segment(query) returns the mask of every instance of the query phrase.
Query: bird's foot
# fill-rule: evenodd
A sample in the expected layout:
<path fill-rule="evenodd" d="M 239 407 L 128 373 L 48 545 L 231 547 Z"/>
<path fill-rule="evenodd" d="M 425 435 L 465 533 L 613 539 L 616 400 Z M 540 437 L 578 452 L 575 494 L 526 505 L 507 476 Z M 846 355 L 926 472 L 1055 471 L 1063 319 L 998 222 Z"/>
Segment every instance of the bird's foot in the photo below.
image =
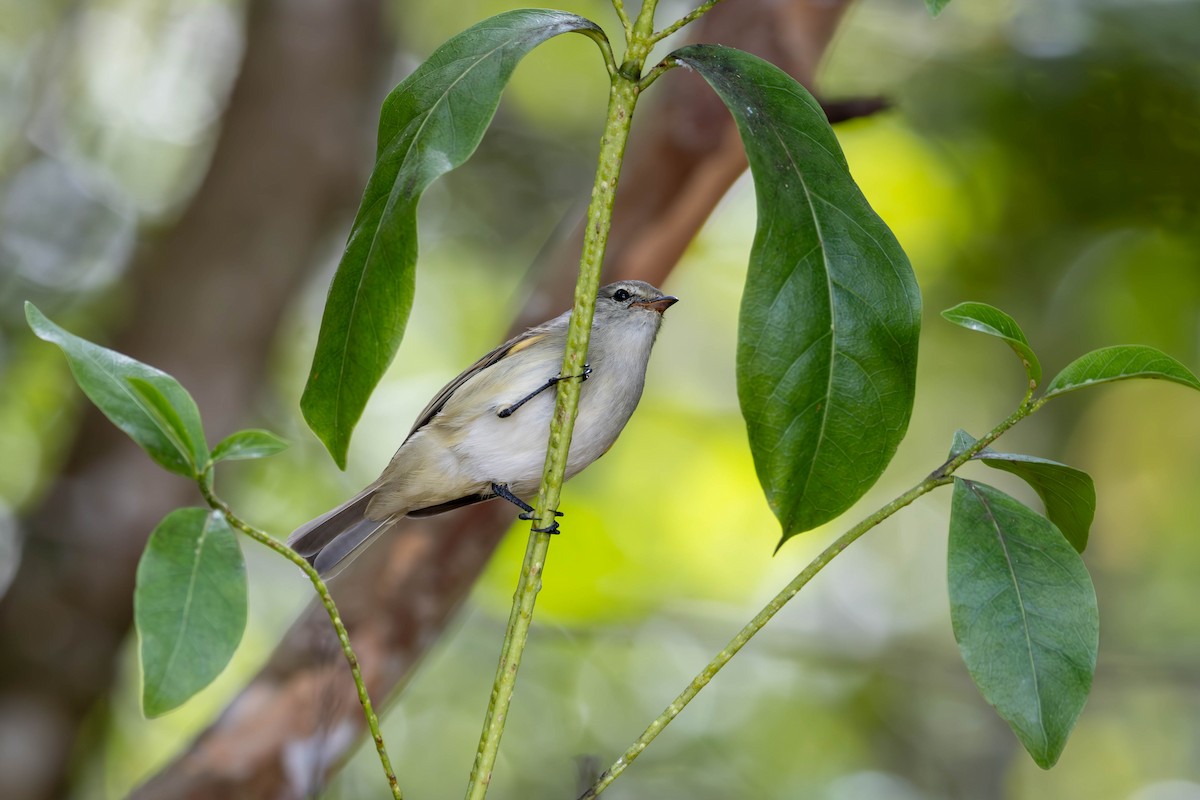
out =
<path fill-rule="evenodd" d="M 519 514 L 517 518 L 528 522 L 537 519 L 532 509 L 530 511 Z M 555 510 L 552 514 L 556 517 L 560 517 L 564 516 L 564 512 Z"/>

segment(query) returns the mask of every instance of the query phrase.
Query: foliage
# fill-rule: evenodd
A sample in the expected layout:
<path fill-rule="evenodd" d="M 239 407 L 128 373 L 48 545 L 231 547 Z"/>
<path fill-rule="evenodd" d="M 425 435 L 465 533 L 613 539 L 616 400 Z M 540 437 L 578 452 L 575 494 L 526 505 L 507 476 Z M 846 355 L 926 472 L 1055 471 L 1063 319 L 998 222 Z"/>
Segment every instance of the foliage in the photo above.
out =
<path fill-rule="evenodd" d="M 562 33 L 573 31 L 602 36 L 599 26 L 578 16 L 557 11 L 523 10 L 498 15 L 451 38 L 387 96 L 380 115 L 377 159 L 347 241 L 346 248 L 329 291 L 309 379 L 300 403 L 304 416 L 341 468 L 345 467 L 351 433 L 377 383 L 397 352 L 413 302 L 417 253 L 416 213 L 421 194 L 438 177 L 463 163 L 474 152 L 498 106 L 500 94 L 520 59 L 540 43 Z"/>
<path fill-rule="evenodd" d="M 954 632 L 967 668 L 985 698 L 1007 720 L 1038 765 L 1049 769 L 1058 759 L 1091 688 L 1098 646 L 1099 624 L 1095 593 L 1083 562 L 1053 523 L 997 489 L 968 480 L 955 478 L 948 553 L 950 609 Z"/>
<path fill-rule="evenodd" d="M 414 300 L 417 203 L 431 181 L 468 160 L 492 119 L 502 91 L 517 62 L 536 45 L 562 32 L 579 31 L 598 41 L 614 88 L 588 227 L 600 235 L 599 246 L 585 251 L 573 321 L 588 329 L 622 150 L 637 96 L 667 70 L 682 65 L 699 72 L 725 103 L 739 128 L 755 181 L 759 217 L 742 302 L 738 349 L 738 393 L 761 486 L 783 529 L 780 542 L 836 518 L 875 485 L 905 433 L 913 409 L 921 300 L 907 256 L 858 188 L 818 102 L 792 78 L 763 60 L 731 48 L 699 44 L 676 51 L 646 73 L 644 58 L 665 33 L 653 33 L 654 2 L 647 2 L 635 22 L 625 24 L 627 59 L 617 70 L 606 38 L 595 23 L 560 11 L 518 11 L 494 17 L 452 38 L 388 96 L 381 114 L 377 160 L 330 291 L 302 407 L 307 421 L 343 468 L 351 432 L 398 347 Z M 1042 457 L 995 452 L 988 445 L 1053 398 L 1090 385 L 1135 378 L 1162 379 L 1200 390 L 1200 382 L 1183 364 L 1153 348 L 1129 344 L 1094 351 L 1074 360 L 1033 397 L 1042 379 L 1042 364 L 1016 320 L 997 308 L 972 301 L 942 312 L 951 323 L 1004 340 L 1022 362 L 1027 379 L 1025 396 L 1013 414 L 978 440 L 958 431 L 948 459 L 921 482 L 850 529 L 755 617 L 585 796 L 599 794 L 798 590 L 849 544 L 919 497 L 944 485 L 954 485 L 947 567 L 952 626 L 964 663 L 983 696 L 1008 723 L 1040 768 L 1056 763 L 1091 689 L 1099 649 L 1096 596 L 1082 558 L 1095 512 L 1095 488 L 1087 473 Z M 241 431 L 209 450 L 196 403 L 170 375 L 67 333 L 27 303 L 26 317 L 35 334 L 61 348 L 83 393 L 162 467 L 194 480 L 212 509 L 178 509 L 155 528 L 139 566 L 135 600 L 146 714 L 156 716 L 180 705 L 222 671 L 241 638 L 246 619 L 245 569 L 234 527 L 282 553 L 308 574 L 339 632 L 394 797 L 400 796 L 356 662 L 325 586 L 299 556 L 238 520 L 212 492 L 214 465 L 220 461 L 264 457 L 282 450 L 284 442 L 266 431 Z M 472 780 L 471 797 L 485 794 L 499 741 L 511 691 L 527 629 L 549 538 L 535 527 Z M 973 460 L 1028 481 L 1046 505 L 1044 516 L 992 487 L 955 474 Z M 579 394 L 563 382 L 551 440 L 570 435 Z M 548 465 L 540 498 L 556 497 L 564 474 Z M 567 348 L 564 364 L 586 360 L 586 335 Z M 945 0 L 926 0 L 932 13 L 941 12 Z"/>
<path fill-rule="evenodd" d="M 182 508 L 170 513 L 153 531 L 139 565 L 134 600 L 136 626 L 140 640 L 140 659 L 143 670 L 142 704 L 147 716 L 157 716 L 176 708 L 209 683 L 224 669 L 242 637 L 247 617 L 247 586 L 244 560 L 236 536 L 220 512 L 197 508 Z"/>
<path fill-rule="evenodd" d="M 758 198 L 758 222 L 741 306 L 738 351 L 738 391 L 756 467 L 768 501 L 784 527 L 781 541 L 831 520 L 859 499 L 883 473 L 905 432 L 914 401 L 921 298 L 906 255 L 851 178 L 844 156 L 818 102 L 793 78 L 763 60 L 731 48 L 700 45 L 677 50 L 672 57 L 697 71 L 713 86 L 736 120 L 748 155 Z"/>

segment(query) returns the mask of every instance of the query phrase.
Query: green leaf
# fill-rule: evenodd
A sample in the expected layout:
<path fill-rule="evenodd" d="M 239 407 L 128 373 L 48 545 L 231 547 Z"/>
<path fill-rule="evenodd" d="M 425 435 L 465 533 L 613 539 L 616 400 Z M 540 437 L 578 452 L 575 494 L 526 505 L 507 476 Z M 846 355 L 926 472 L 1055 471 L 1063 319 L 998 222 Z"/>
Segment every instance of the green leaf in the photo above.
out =
<path fill-rule="evenodd" d="M 943 11 L 945 7 L 949 4 L 950 0 L 925 0 L 925 3 L 931 16 L 936 17 Z"/>
<path fill-rule="evenodd" d="M 1040 363 L 1030 346 L 1023 332 L 1014 320 L 1004 312 L 987 304 L 975 302 L 965 302 L 941 312 L 943 317 L 956 325 L 1003 339 L 1013 350 L 1021 361 L 1032 384 L 1036 386 L 1041 381 L 1042 371 Z"/>
<path fill-rule="evenodd" d="M 1091 524 L 1095 516 L 1096 494 L 1093 480 L 1087 473 L 1059 462 L 1032 456 L 1002 453 L 986 448 L 974 457 L 990 467 L 1008 472 L 1021 478 L 1033 488 L 1045 505 L 1046 515 L 1059 529 L 1076 551 L 1081 553 L 1086 549 Z M 972 445 L 977 441 L 964 431 L 958 430 L 955 435 L 951 459 Z"/>
<path fill-rule="evenodd" d="M 951 513 L 948 559 L 948 580 L 953 631 L 965 664 L 984 697 L 1008 723 L 1037 764 L 1047 770 L 1057 761 L 1088 696 L 1096 664 L 1099 624 L 1095 592 L 1083 561 L 1050 521 L 990 486 L 956 478 Z"/>
<path fill-rule="evenodd" d="M 540 43 L 562 33 L 576 31 L 602 38 L 601 29 L 587 19 L 563 12 L 543 10 L 518 10 L 497 15 L 449 39 L 392 92 L 384 102 L 379 127 L 377 159 L 328 295 L 310 374 L 301 401 L 302 415 L 343 469 L 351 435 L 370 395 L 397 352 L 413 302 L 415 264 L 417 256 L 416 211 L 422 192 L 439 176 L 464 163 L 477 146 L 498 105 L 500 94 L 519 60 Z"/>
<path fill-rule="evenodd" d="M 288 442 L 268 431 L 259 429 L 250 429 L 234 433 L 219 442 L 213 450 L 211 458 L 213 462 L 224 460 L 241 460 L 262 458 L 279 453 L 289 447 Z"/>
<path fill-rule="evenodd" d="M 209 455 L 198 412 L 185 420 L 177 409 L 159 386 L 141 377 L 127 377 L 127 381 L 143 402 L 143 406 L 166 436 L 179 451 L 186 454 L 192 464 L 198 466 L 202 469 L 208 460 Z"/>
<path fill-rule="evenodd" d="M 30 302 L 25 307 L 28 324 L 38 337 L 61 348 L 79 387 L 105 416 L 143 448 L 155 461 L 168 470 L 189 477 L 197 477 L 207 460 L 207 450 L 199 412 L 190 394 L 170 375 L 109 349 L 98 346 L 66 331 L 49 320 Z"/>
<path fill-rule="evenodd" d="M 237 538 L 222 514 L 198 508 L 183 508 L 172 512 L 154 529 L 138 566 L 134 600 L 135 622 L 139 637 L 143 684 L 142 706 L 147 717 L 155 717 L 176 708 L 208 684 L 224 669 L 242 638 L 247 616 L 247 582 L 244 561 Z"/>
<path fill-rule="evenodd" d="M 1152 347 L 1140 345 L 1121 345 L 1098 349 L 1084 355 L 1067 366 L 1047 385 L 1044 397 L 1049 398 L 1093 384 L 1121 380 L 1139 378 L 1167 380 L 1200 390 L 1200 380 L 1179 361 Z"/>
<path fill-rule="evenodd" d="M 914 399 L 921 298 L 909 262 L 890 230 L 874 212 L 854 182 L 837 141 L 818 103 L 798 82 L 766 61 L 732 48 L 698 44 L 676 51 L 671 57 L 701 73 L 723 100 L 738 124 L 755 182 L 759 218 L 740 313 L 737 363 L 739 396 L 759 480 L 782 527 L 782 541 L 836 517 L 865 493 L 888 465 L 907 427 Z"/>

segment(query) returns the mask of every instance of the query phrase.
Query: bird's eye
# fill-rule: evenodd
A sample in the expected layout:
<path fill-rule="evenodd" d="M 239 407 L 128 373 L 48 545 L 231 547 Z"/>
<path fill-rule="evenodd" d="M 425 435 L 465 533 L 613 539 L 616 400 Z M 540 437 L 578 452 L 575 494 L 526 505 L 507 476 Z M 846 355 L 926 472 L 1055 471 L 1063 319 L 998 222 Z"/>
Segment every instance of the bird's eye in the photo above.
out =
<path fill-rule="evenodd" d="M 630 299 L 632 295 L 626 289 L 618 289 L 613 295 L 613 300 L 617 302 L 624 302 Z"/>

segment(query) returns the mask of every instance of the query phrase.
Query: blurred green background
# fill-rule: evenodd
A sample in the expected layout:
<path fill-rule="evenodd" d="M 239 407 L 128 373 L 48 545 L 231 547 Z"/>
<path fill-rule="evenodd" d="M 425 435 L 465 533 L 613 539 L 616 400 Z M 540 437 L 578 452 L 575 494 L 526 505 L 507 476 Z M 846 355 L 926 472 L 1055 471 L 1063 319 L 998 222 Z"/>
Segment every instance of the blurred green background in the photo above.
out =
<path fill-rule="evenodd" d="M 1086 349 L 1117 343 L 1148 343 L 1200 368 L 1200 3 L 1193 0 L 956 0 L 934 21 L 917 0 L 864 0 L 849 11 L 820 76 L 825 95 L 884 94 L 894 110 L 837 128 L 855 178 L 911 256 L 926 303 L 916 410 L 907 439 L 879 485 L 842 520 L 793 540 L 772 558 L 778 531 L 757 487 L 732 384 L 736 312 L 754 220 L 753 186 L 744 178 L 717 211 L 664 288 L 681 297 L 659 339 L 642 404 L 618 446 L 566 489 L 567 534 L 555 540 L 492 795 L 497 798 L 571 797 L 580 755 L 607 765 L 747 619 L 836 533 L 940 464 L 956 427 L 979 435 L 1005 416 L 1022 395 L 1022 371 L 1003 345 L 942 323 L 936 312 L 968 298 L 1002 306 L 1022 324 L 1050 373 Z M 611 798 L 943 798 L 1200 800 L 1200 398 L 1178 386 L 1144 381 L 1068 395 L 1007 435 L 996 447 L 1059 459 L 1092 473 L 1100 502 L 1087 554 L 1101 604 L 1101 649 L 1093 693 L 1058 767 L 1041 772 L 975 691 L 955 652 L 945 599 L 944 550 L 949 493 L 931 495 L 885 524 L 837 560 L 747 648 L 607 794 Z M 245 7 L 235 0 L 0 0 L 0 553 L 0 593 L 20 558 L 19 516 L 37 505 L 69 447 L 82 402 L 57 351 L 34 340 L 23 325 L 23 299 L 97 340 L 120 323 L 132 257 L 182 214 L 208 162 L 244 41 Z M 225 491 L 244 516 L 281 535 L 374 479 L 431 393 L 499 339 L 520 302 L 523 276 L 549 234 L 587 195 L 605 88 L 592 45 L 570 36 L 539 49 L 520 67 L 480 155 L 424 199 L 417 304 L 400 354 L 358 428 L 347 474 L 338 473 L 301 421 L 296 407 L 341 231 L 332 233 L 325 266 L 296 296 L 279 333 L 262 400 L 244 420 L 282 432 L 295 446 L 270 461 L 231 468 Z M 514 528 L 451 631 L 438 643 L 383 724 L 398 773 L 409 797 L 444 797 L 459 791 L 470 765 L 525 536 Z M 287 566 L 248 545 L 252 605 L 247 635 L 229 670 L 181 710 L 153 722 L 140 718 L 134 638 L 127 641 L 116 692 L 94 712 L 88 746 L 77 753 L 76 799 L 122 797 L 190 740 L 255 672 L 310 593 Z M 486 0 L 452 3 L 392 2 L 397 79 L 448 35 L 516 3 Z M 378 766 L 368 749 L 322 795 L 355 799 L 375 792 Z M 614 29 L 607 3 L 560 3 Z M 1036 503 L 1015 481 L 989 474 L 987 480 Z M 663 18 L 687 5 L 663 3 Z"/>

